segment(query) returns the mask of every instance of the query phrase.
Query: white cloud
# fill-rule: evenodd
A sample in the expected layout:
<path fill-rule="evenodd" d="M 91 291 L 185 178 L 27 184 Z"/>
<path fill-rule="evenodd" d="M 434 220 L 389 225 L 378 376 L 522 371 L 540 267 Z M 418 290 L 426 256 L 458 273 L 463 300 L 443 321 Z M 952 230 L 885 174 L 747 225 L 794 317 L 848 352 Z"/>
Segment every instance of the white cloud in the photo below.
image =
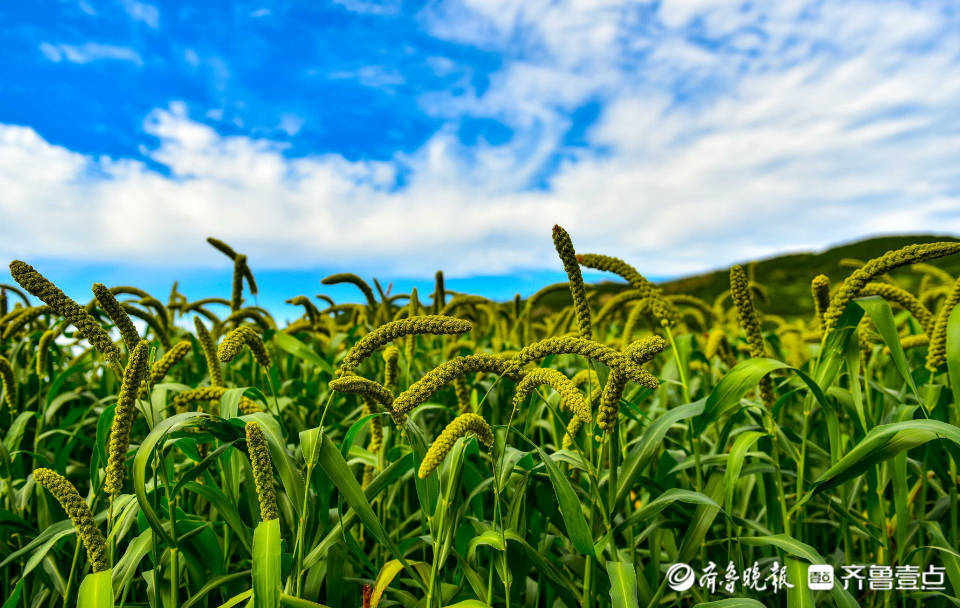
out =
<path fill-rule="evenodd" d="M 298 133 L 304 124 L 304 120 L 302 117 L 290 114 L 287 114 L 283 116 L 282 115 L 278 128 L 281 131 L 292 137 Z"/>
<path fill-rule="evenodd" d="M 477 3 L 423 16 L 433 34 L 502 51 L 506 59 L 485 88 L 423 96 L 423 109 L 448 122 L 418 150 L 380 162 L 351 161 L 335 154 L 288 159 L 283 143 L 248 137 L 226 137 L 190 118 L 186 106 L 177 103 L 148 116 L 144 129 L 160 143 L 144 154 L 168 170 L 161 174 L 140 161 L 89 157 L 52 145 L 27 127 L 0 126 L 0 257 L 79 256 L 103 260 L 137 258 L 211 264 L 204 238 L 211 231 L 242 248 L 262 265 L 369 267 L 385 273 L 427 275 L 440 266 L 454 274 L 495 273 L 523 267 L 558 268 L 549 234 L 553 222 L 567 226 L 577 247 L 624 257 L 650 275 L 690 272 L 784 250 L 812 248 L 869 234 L 911 231 L 960 232 L 960 114 L 960 31 L 928 5 L 808 5 L 794 1 L 741 9 L 724 2 L 664 2 L 653 16 L 610 2 Z M 515 134 L 506 145 L 462 145 L 456 133 L 463 116 L 490 116 L 509 125 Z M 603 111 L 584 137 L 589 146 L 568 149 L 563 139 L 571 125 L 570 110 L 597 99 Z M 373 66 L 343 76 L 389 88 L 401 75 Z M 280 128 L 294 134 L 300 124 L 280 122 Z"/>
<path fill-rule="evenodd" d="M 153 5 L 137 0 L 121 0 L 124 8 L 130 18 L 136 21 L 142 22 L 148 26 L 155 29 L 159 26 L 159 10 Z"/>
<path fill-rule="evenodd" d="M 40 44 L 40 52 L 49 60 L 55 62 L 65 61 L 79 64 L 83 64 L 99 60 L 112 60 L 127 61 L 142 66 L 143 62 L 139 54 L 131 48 L 89 42 L 81 45 L 53 44 L 44 42 Z"/>
<path fill-rule="evenodd" d="M 348 11 L 362 14 L 381 15 L 391 15 L 399 13 L 402 8 L 402 4 L 400 0 L 334 0 L 334 3 L 342 7 Z"/>
<path fill-rule="evenodd" d="M 396 86 L 404 84 L 405 80 L 402 74 L 394 69 L 376 65 L 367 65 L 354 70 L 342 70 L 329 73 L 327 77 L 333 80 L 351 80 L 355 81 L 363 86 L 388 90 Z"/>
<path fill-rule="evenodd" d="M 200 58 L 196 51 L 188 47 L 184 52 L 184 59 L 187 63 L 193 67 L 198 67 L 200 64 Z"/>

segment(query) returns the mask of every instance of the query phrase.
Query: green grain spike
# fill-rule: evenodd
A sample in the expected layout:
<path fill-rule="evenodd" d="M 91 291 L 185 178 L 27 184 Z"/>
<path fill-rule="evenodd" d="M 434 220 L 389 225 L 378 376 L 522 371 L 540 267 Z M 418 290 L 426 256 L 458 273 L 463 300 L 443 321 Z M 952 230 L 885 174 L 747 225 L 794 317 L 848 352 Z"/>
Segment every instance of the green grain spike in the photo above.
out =
<path fill-rule="evenodd" d="M 108 440 L 108 460 L 106 470 L 105 492 L 114 496 L 120 493 L 123 483 L 126 456 L 129 447 L 132 424 L 137 410 L 135 402 L 142 382 L 146 379 L 148 372 L 149 343 L 142 339 L 131 353 L 125 369 Z"/>
<path fill-rule="evenodd" d="M 664 299 L 661 290 L 645 278 L 632 266 L 620 258 L 599 254 L 578 254 L 577 259 L 580 265 L 599 270 L 613 273 L 623 278 L 634 288 L 642 291 L 655 300 L 662 300 L 664 304 L 662 311 L 666 316 L 661 318 L 661 322 L 666 319 L 669 325 L 674 321 L 675 313 L 672 306 Z"/>
<path fill-rule="evenodd" d="M 126 312 L 123 309 L 113 293 L 103 283 L 93 283 L 92 290 L 101 308 L 110 318 L 114 323 L 118 330 L 129 353 L 136 347 L 140 340 L 140 336 Z"/>
<path fill-rule="evenodd" d="M 127 302 L 124 302 L 120 304 L 123 311 L 130 316 L 138 318 L 145 322 L 154 335 L 165 349 L 169 349 L 171 347 L 169 336 L 164 326 L 156 316 Z"/>
<path fill-rule="evenodd" d="M 53 342 L 61 333 L 61 329 L 59 326 L 47 330 L 42 334 L 38 343 L 37 350 L 36 369 L 38 377 L 45 378 L 46 370 L 46 364 L 50 346 Z"/>
<path fill-rule="evenodd" d="M 45 488 L 54 496 L 70 519 L 86 550 L 88 560 L 94 572 L 99 572 L 109 569 L 106 542 L 96 523 L 92 512 L 75 487 L 66 478 L 47 468 L 39 468 L 34 470 L 33 475 L 37 484 Z"/>
<path fill-rule="evenodd" d="M 377 303 L 373 291 L 367 282 L 354 273 L 337 273 L 328 276 L 321 280 L 322 285 L 330 285 L 344 283 L 354 284 L 363 294 L 371 311 L 376 309 Z"/>
<path fill-rule="evenodd" d="M 222 371 L 213 340 L 202 321 L 198 317 L 194 317 L 194 323 L 198 340 L 201 346 L 208 368 L 208 372 L 210 376 L 210 382 L 212 386 L 223 386 L 223 376 Z"/>
<path fill-rule="evenodd" d="M 518 353 L 514 361 L 519 365 L 542 359 L 551 354 L 576 354 L 596 360 L 613 369 L 617 369 L 630 380 L 649 388 L 657 388 L 659 384 L 657 379 L 621 352 L 595 341 L 569 336 L 558 336 L 539 341 L 525 347 Z"/>
<path fill-rule="evenodd" d="M 16 413 L 17 409 L 17 386 L 13 369 L 11 364 L 8 359 L 0 355 L 0 387 L 2 387 L 4 394 L 4 400 L 7 405 L 9 413 L 12 415 Z"/>
<path fill-rule="evenodd" d="M 2 339 L 6 340 L 12 337 L 18 333 L 25 327 L 39 317 L 53 312 L 50 306 L 45 306 L 18 308 L 19 314 L 13 316 L 3 326 Z"/>
<path fill-rule="evenodd" d="M 621 396 L 628 380 L 619 370 L 612 368 L 600 397 L 600 403 L 598 407 L 597 424 L 605 432 L 610 432 L 615 429 L 618 417 Z M 635 364 L 640 365 L 649 361 L 666 348 L 667 344 L 665 340 L 659 336 L 650 336 L 630 343 L 624 351 L 624 355 Z"/>
<path fill-rule="evenodd" d="M 949 319 L 952 312 L 960 301 L 960 278 L 954 284 L 947 298 L 938 311 L 930 338 L 928 351 L 925 366 L 929 371 L 934 372 L 946 362 L 946 337 Z"/>
<path fill-rule="evenodd" d="M 576 314 L 580 337 L 591 340 L 592 332 L 590 313 L 581 271 L 572 242 L 568 233 L 560 225 L 554 225 L 552 231 L 555 248 L 562 262 L 569 281 L 570 288 Z"/>
<path fill-rule="evenodd" d="M 337 373 L 341 375 L 353 370 L 366 358 L 379 348 L 400 337 L 419 334 L 447 335 L 464 333 L 470 331 L 473 327 L 470 322 L 459 318 L 436 315 L 426 315 L 422 316 L 414 316 L 389 322 L 378 327 L 353 345 L 344 358 Z"/>
<path fill-rule="evenodd" d="M 279 517 L 273 478 L 273 467 L 266 439 L 262 430 L 257 422 L 249 421 L 245 426 L 247 449 L 252 468 L 262 521 L 269 521 Z"/>
<path fill-rule="evenodd" d="M 398 364 L 400 353 L 399 349 L 393 345 L 389 345 L 384 350 L 382 356 L 385 363 L 384 372 L 384 379 L 383 383 L 388 389 L 392 389 L 398 375 Z"/>
<path fill-rule="evenodd" d="M 826 275 L 820 274 L 815 277 L 811 282 L 811 290 L 813 298 L 816 317 L 819 325 L 822 329 L 825 325 L 825 321 L 824 316 L 829 306 L 830 300 L 830 280 Z"/>
<path fill-rule="evenodd" d="M 227 390 L 224 386 L 212 386 L 210 387 L 202 387 L 181 392 L 176 395 L 173 400 L 173 405 L 176 412 L 181 413 L 189 410 L 189 406 L 196 402 L 204 402 L 219 401 Z M 241 414 L 245 415 L 263 411 L 263 408 L 256 402 L 245 396 L 241 396 L 238 405 L 238 409 Z M 218 414 L 219 408 L 212 409 L 212 413 Z M 197 411 L 203 411 L 202 407 Z"/>
<path fill-rule="evenodd" d="M 148 379 L 141 384 L 140 395 L 141 398 L 145 396 L 149 387 L 160 383 L 167 375 L 172 367 L 182 360 L 192 350 L 192 343 L 188 340 L 182 340 L 175 345 L 151 366 Z"/>
<path fill-rule="evenodd" d="M 232 281 L 231 304 L 231 311 L 238 311 L 242 306 L 243 300 L 242 296 L 243 286 L 243 269 L 247 258 L 241 254 L 234 257 L 234 264 Z"/>
<path fill-rule="evenodd" d="M 847 277 L 834 294 L 824 315 L 825 333 L 834 328 L 849 302 L 859 296 L 864 286 L 873 279 L 901 266 L 922 262 L 960 252 L 960 242 L 935 242 L 911 245 L 886 253 L 879 257 L 870 260 Z"/>
<path fill-rule="evenodd" d="M 545 385 L 552 387 L 561 396 L 561 408 L 571 412 L 585 423 L 590 423 L 592 419 L 592 414 L 583 396 L 575 385 L 562 372 L 549 368 L 537 368 L 525 374 L 524 378 L 518 383 L 513 401 L 513 411 L 517 412 L 523 402 L 535 388 Z"/>
<path fill-rule="evenodd" d="M 761 358 L 767 355 L 761 331 L 761 325 L 757 311 L 753 303 L 746 274 L 741 266 L 735 264 L 730 271 L 730 292 L 738 313 L 740 324 L 745 332 L 750 350 L 750 356 L 754 358 Z M 759 383 L 758 388 L 762 402 L 770 408 L 776 402 L 772 382 L 766 375 Z"/>
<path fill-rule="evenodd" d="M 446 296 L 444 276 L 442 270 L 438 270 L 435 275 L 435 288 L 433 296 L 433 310 L 435 314 L 442 310 L 446 303 Z"/>
<path fill-rule="evenodd" d="M 418 472 L 418 476 L 422 479 L 428 477 L 442 462 L 457 440 L 470 432 L 476 433 L 479 441 L 491 449 L 494 439 L 491 428 L 484 418 L 474 413 L 466 413 L 460 415 L 447 425 L 441 433 L 431 445 L 425 455 Z"/>
<path fill-rule="evenodd" d="M 102 355 L 118 374 L 122 375 L 119 352 L 107 333 L 88 312 L 28 264 L 15 259 L 10 265 L 11 275 L 24 289 L 42 301 L 63 317 Z"/>
<path fill-rule="evenodd" d="M 225 363 L 233 360 L 240 352 L 245 344 L 249 348 L 257 362 L 265 368 L 269 368 L 271 364 L 270 358 L 262 339 L 258 333 L 248 326 L 242 326 L 233 330 L 223 338 L 218 348 L 217 354 L 220 361 Z"/>
<path fill-rule="evenodd" d="M 456 378 L 472 372 L 484 372 L 505 376 L 515 381 L 519 381 L 523 375 L 515 361 L 504 357 L 490 354 L 481 353 L 456 358 L 449 360 L 432 369 L 397 396 L 393 403 L 394 412 L 398 415 L 404 415 L 426 401 L 437 391 Z"/>
<path fill-rule="evenodd" d="M 879 296 L 890 302 L 895 303 L 909 312 L 918 321 L 926 333 L 933 332 L 934 316 L 918 299 L 906 290 L 891 284 L 879 282 L 870 282 L 865 285 L 860 292 L 860 296 Z"/>

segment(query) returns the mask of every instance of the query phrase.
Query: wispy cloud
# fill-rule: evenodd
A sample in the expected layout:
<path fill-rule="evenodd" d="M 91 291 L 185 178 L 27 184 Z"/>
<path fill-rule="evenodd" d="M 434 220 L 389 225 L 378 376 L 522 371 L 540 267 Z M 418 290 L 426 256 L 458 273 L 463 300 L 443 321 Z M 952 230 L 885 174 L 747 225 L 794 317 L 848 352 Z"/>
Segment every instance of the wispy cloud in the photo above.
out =
<path fill-rule="evenodd" d="M 402 8 L 402 2 L 399 0 L 333 0 L 335 4 L 340 6 L 349 11 L 363 14 L 382 15 L 386 15 L 397 14 Z"/>
<path fill-rule="evenodd" d="M 141 22 L 152 28 L 158 28 L 160 15 L 159 10 L 153 5 L 137 0 L 121 0 L 123 6 L 129 17 L 134 20 Z"/>
<path fill-rule="evenodd" d="M 354 70 L 340 70 L 329 73 L 328 78 L 335 80 L 348 80 L 356 82 L 363 86 L 387 89 L 404 84 L 405 80 L 403 76 L 398 71 L 381 66 L 375 65 L 367 65 Z"/>
<path fill-rule="evenodd" d="M 139 65 L 143 64 L 142 58 L 135 50 L 127 47 L 108 45 L 90 42 L 81 45 L 53 44 L 44 41 L 39 47 L 42 54 L 51 61 L 55 62 L 66 61 L 72 63 L 83 64 L 100 60 L 114 60 L 131 62 Z"/>

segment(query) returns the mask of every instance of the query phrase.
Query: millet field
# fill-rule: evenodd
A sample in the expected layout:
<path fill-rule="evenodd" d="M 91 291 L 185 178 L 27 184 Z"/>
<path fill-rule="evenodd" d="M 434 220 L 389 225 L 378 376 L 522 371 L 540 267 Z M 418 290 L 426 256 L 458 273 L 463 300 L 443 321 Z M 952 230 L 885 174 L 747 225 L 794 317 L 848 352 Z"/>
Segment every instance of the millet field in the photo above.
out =
<path fill-rule="evenodd" d="M 399 293 L 346 272 L 322 280 L 355 285 L 363 303 L 338 303 L 326 296 L 288 294 L 303 316 L 283 327 L 254 302 L 256 268 L 230 246 L 212 237 L 210 255 L 233 260 L 233 293 L 190 302 L 174 285 L 169 294 L 150 294 L 134 286 L 93 285 L 89 302 L 75 302 L 26 261 L 10 262 L 11 281 L 0 285 L 0 593 L 2 608 L 111 607 L 189 608 L 202 606 L 480 608 L 691 606 L 730 608 L 835 606 L 840 607 L 960 606 L 960 427 L 960 281 L 933 261 L 960 253 L 958 242 L 915 243 L 866 261 L 847 260 L 841 281 L 810 275 L 796 318 L 763 313 L 772 297 L 750 266 L 730 268 L 728 289 L 711 301 L 663 290 L 626 261 L 597 252 L 576 252 L 568 232 L 555 225 L 552 238 L 568 280 L 506 303 L 446 290 L 440 272 L 432 294 Z M 584 284 L 580 268 L 607 271 L 616 290 Z"/>

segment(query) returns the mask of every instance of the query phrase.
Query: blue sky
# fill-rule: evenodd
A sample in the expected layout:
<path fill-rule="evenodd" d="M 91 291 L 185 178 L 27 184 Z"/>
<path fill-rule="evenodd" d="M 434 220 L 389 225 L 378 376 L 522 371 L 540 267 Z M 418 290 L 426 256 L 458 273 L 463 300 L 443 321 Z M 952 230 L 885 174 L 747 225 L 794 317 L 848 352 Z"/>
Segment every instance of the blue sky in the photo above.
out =
<path fill-rule="evenodd" d="M 229 281 L 226 260 L 203 241 L 214 234 L 248 255 L 255 271 L 276 278 L 276 299 L 320 291 L 318 279 L 330 272 L 351 271 L 404 285 L 430 280 L 439 267 L 464 286 L 498 297 L 531 292 L 561 271 L 549 235 L 554 222 L 567 227 L 578 250 L 623 256 L 650 277 L 676 276 L 784 251 L 809 250 L 871 234 L 912 232 L 959 233 L 960 222 L 960 13 L 955 2 L 909 2 L 665 0 L 658 2 L 495 0 L 422 3 L 354 0 L 321 3 L 80 1 L 7 4 L 1 7 L 0 139 L 0 259 L 23 258 L 79 290 L 105 275 L 164 292 L 174 275 L 197 298 Z"/>

